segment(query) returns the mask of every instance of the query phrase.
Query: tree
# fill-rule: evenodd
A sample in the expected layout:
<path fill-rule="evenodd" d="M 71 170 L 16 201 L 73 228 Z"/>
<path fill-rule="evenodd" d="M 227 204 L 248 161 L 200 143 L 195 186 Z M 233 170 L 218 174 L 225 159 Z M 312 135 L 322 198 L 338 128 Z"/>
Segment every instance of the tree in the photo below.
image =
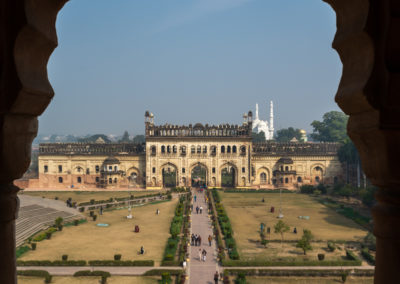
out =
<path fill-rule="evenodd" d="M 311 134 L 311 138 L 317 141 L 328 142 L 340 142 L 344 143 L 348 138 L 346 128 L 347 126 L 348 116 L 342 112 L 336 111 L 331 111 L 323 114 L 323 120 L 321 121 L 314 120 L 311 124 L 313 128 L 313 133 Z"/>
<path fill-rule="evenodd" d="M 305 256 L 307 251 L 312 250 L 311 241 L 313 238 L 313 236 L 310 230 L 304 229 L 303 231 L 303 235 L 301 239 L 297 242 L 296 247 L 301 248 L 303 251 Z"/>
<path fill-rule="evenodd" d="M 281 129 L 276 132 L 275 140 L 278 142 L 289 142 L 294 138 L 296 138 L 299 142 L 301 139 L 301 134 L 300 129 L 289 127 L 290 128 L 285 128 Z"/>
<path fill-rule="evenodd" d="M 136 135 L 135 137 L 134 135 L 133 142 L 133 143 L 140 144 L 145 143 L 145 136 L 143 135 Z"/>
<path fill-rule="evenodd" d="M 127 143 L 125 142 L 130 142 L 129 135 L 130 134 L 126 131 L 125 131 L 122 137 L 119 141 L 120 142 Z"/>
<path fill-rule="evenodd" d="M 82 138 L 78 139 L 78 142 L 91 143 L 95 143 L 100 137 L 106 143 L 111 143 L 111 141 L 106 135 L 102 134 L 97 134 L 84 138 Z"/>
<path fill-rule="evenodd" d="M 285 223 L 281 220 L 280 219 L 274 227 L 275 233 L 279 233 L 281 236 L 281 243 L 283 247 L 283 237 L 284 233 L 289 231 L 290 229 L 290 227 Z"/>
<path fill-rule="evenodd" d="M 265 133 L 262 131 L 259 132 L 261 133 L 252 132 L 252 142 L 254 143 L 265 142 L 266 140 Z"/>

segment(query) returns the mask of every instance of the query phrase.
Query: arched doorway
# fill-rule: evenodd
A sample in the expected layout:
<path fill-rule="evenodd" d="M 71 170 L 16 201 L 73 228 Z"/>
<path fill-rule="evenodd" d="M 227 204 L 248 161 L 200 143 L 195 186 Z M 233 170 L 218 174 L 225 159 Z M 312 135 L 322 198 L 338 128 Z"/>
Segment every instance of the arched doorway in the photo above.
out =
<path fill-rule="evenodd" d="M 191 185 L 195 187 L 206 186 L 207 184 L 207 170 L 206 166 L 200 163 L 199 163 L 191 169 Z"/>
<path fill-rule="evenodd" d="M 163 187 L 167 188 L 176 187 L 177 185 L 177 167 L 171 164 L 167 164 L 162 167 L 162 177 Z"/>
<path fill-rule="evenodd" d="M 319 183 L 321 183 L 323 180 L 323 170 L 321 166 L 314 166 L 311 173 L 314 180 L 316 184 Z"/>
<path fill-rule="evenodd" d="M 236 168 L 232 165 L 230 164 L 226 164 L 228 165 L 223 166 L 221 170 L 221 186 L 224 187 L 236 187 L 237 183 L 236 178 L 237 180 L 237 172 Z"/>

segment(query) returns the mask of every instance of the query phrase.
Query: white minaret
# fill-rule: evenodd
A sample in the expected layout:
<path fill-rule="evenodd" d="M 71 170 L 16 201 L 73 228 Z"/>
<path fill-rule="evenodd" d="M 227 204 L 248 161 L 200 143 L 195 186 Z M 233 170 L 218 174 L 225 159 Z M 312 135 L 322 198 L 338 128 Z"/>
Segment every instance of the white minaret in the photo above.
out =
<path fill-rule="evenodd" d="M 274 128 L 273 123 L 274 125 L 273 110 L 273 103 L 274 102 L 270 101 L 270 118 L 269 129 L 270 135 L 269 139 L 273 139 L 274 135 Z"/>
<path fill-rule="evenodd" d="M 258 121 L 259 119 L 258 104 L 259 103 L 256 103 L 256 107 L 255 120 Z"/>

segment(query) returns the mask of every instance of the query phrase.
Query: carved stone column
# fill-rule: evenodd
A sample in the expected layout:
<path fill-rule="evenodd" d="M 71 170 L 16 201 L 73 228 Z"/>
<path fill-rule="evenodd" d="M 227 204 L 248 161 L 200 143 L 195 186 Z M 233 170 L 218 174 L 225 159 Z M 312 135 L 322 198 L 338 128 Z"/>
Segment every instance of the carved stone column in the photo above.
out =
<path fill-rule="evenodd" d="M 19 207 L 19 201 L 17 194 L 19 188 L 10 184 L 8 185 L 0 185 L 0 275 L 1 283 L 17 283 L 16 274 L 15 240 L 15 220 L 16 220 Z"/>
<path fill-rule="evenodd" d="M 374 222 L 374 233 L 377 239 L 377 247 L 375 276 L 374 283 L 399 283 L 400 263 L 400 95 L 400 2 L 391 0 L 326 0 L 337 13 L 337 32 L 332 46 L 338 51 L 343 64 L 343 72 L 336 98 L 337 103 L 349 116 L 348 133 L 358 149 L 364 171 L 373 184 L 379 188 L 376 196 L 378 203 L 372 210 Z"/>

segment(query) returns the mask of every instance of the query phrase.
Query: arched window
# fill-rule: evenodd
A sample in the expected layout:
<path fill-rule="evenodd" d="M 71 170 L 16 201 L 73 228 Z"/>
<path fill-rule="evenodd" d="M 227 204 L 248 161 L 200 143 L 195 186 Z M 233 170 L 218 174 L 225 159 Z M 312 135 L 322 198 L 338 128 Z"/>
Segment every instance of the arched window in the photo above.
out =
<path fill-rule="evenodd" d="M 109 178 L 109 184 L 112 184 L 112 178 Z"/>
<path fill-rule="evenodd" d="M 285 168 L 285 171 L 289 171 L 289 167 L 287 165 Z"/>
<path fill-rule="evenodd" d="M 230 153 L 231 151 L 231 146 L 227 146 L 227 153 Z"/>
<path fill-rule="evenodd" d="M 151 154 L 154 155 L 156 154 L 156 147 L 155 146 L 151 146 Z"/>
<path fill-rule="evenodd" d="M 81 181 L 81 177 L 77 177 L 77 182 L 80 183 L 81 183 L 82 179 Z"/>
<path fill-rule="evenodd" d="M 171 146 L 168 145 L 167 148 L 167 153 L 171 153 Z"/>
<path fill-rule="evenodd" d="M 117 183 L 117 178 L 114 178 L 114 183 Z"/>
<path fill-rule="evenodd" d="M 225 153 L 225 146 L 221 146 L 221 153 Z"/>
<path fill-rule="evenodd" d="M 246 154 L 246 147 L 245 146 L 241 146 L 240 150 L 241 152 L 241 154 Z"/>
<path fill-rule="evenodd" d="M 280 183 L 283 184 L 283 178 L 280 178 Z"/>
<path fill-rule="evenodd" d="M 181 152 L 182 154 L 186 154 L 186 146 L 182 146 L 181 148 Z"/>
<path fill-rule="evenodd" d="M 280 170 L 283 171 L 283 166 L 282 167 L 281 165 Z"/>
<path fill-rule="evenodd" d="M 197 146 L 197 153 L 200 154 L 201 152 L 201 146 Z"/>
<path fill-rule="evenodd" d="M 214 155 L 216 154 L 216 148 L 217 150 L 216 146 L 211 146 L 211 154 Z"/>
<path fill-rule="evenodd" d="M 58 178 L 59 183 L 63 183 L 63 178 L 61 177 Z"/>
<path fill-rule="evenodd" d="M 165 146 L 163 146 L 165 145 L 161 146 L 161 153 L 165 153 Z"/>
<path fill-rule="evenodd" d="M 173 148 L 173 153 L 177 153 L 177 146 L 174 145 Z"/>
<path fill-rule="evenodd" d="M 194 154 L 195 152 L 195 146 L 191 146 L 191 153 Z"/>
<path fill-rule="evenodd" d="M 302 178 L 300 176 L 298 177 L 297 178 L 297 182 L 300 182 L 298 183 L 302 182 Z"/>
<path fill-rule="evenodd" d="M 234 146 L 232 148 L 232 153 L 237 153 L 237 148 L 238 147 Z"/>
<path fill-rule="evenodd" d="M 319 183 L 320 182 L 320 178 L 321 177 L 317 176 L 315 177 L 315 181 Z"/>
<path fill-rule="evenodd" d="M 266 184 L 267 180 L 267 177 L 266 172 L 265 174 L 264 172 L 260 174 L 260 183 L 262 184 Z"/>
<path fill-rule="evenodd" d="M 287 178 L 285 178 L 285 183 L 288 183 L 289 181 L 289 179 Z"/>
<path fill-rule="evenodd" d="M 203 146 L 203 153 L 207 153 L 207 146 Z"/>
<path fill-rule="evenodd" d="M 118 166 L 114 166 L 114 171 L 118 171 Z"/>

